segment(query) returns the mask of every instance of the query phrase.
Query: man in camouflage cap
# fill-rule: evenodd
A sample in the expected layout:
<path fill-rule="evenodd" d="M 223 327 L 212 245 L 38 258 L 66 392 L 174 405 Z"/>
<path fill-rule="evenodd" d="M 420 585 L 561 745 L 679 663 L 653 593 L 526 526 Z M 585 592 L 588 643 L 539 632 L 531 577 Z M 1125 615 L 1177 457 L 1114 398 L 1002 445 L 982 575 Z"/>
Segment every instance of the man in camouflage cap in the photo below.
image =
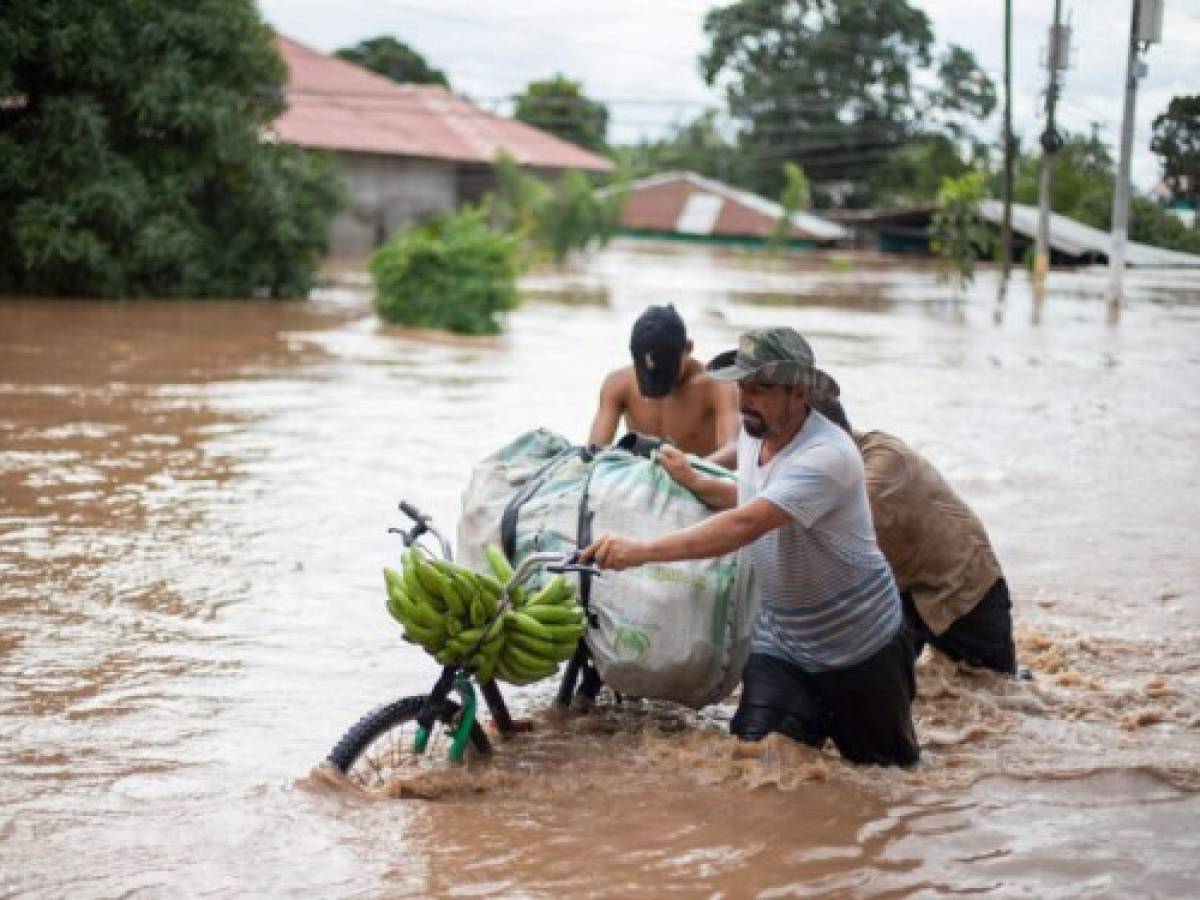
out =
<path fill-rule="evenodd" d="M 815 366 L 814 355 L 807 341 L 792 328 L 771 328 L 745 332 L 739 339 L 737 349 L 724 352 L 710 361 L 707 366 L 710 377 L 723 381 L 751 381 L 763 384 L 788 385 L 805 385 L 813 398 L 836 398 L 840 392 L 837 383 L 827 374 Z"/>
<path fill-rule="evenodd" d="M 737 348 L 713 359 L 707 368 L 714 379 L 738 382 L 742 429 L 736 445 L 737 482 L 701 474 L 673 447 L 659 450 L 659 463 L 682 485 L 719 512 L 697 525 L 642 542 L 605 534 L 584 550 L 584 557 L 614 570 L 651 563 L 720 556 L 743 548 L 753 570 L 761 601 L 732 732 L 744 740 L 756 741 L 775 731 L 820 748 L 830 738 L 844 756 L 854 762 L 884 765 L 913 765 L 920 757 L 910 712 L 915 690 L 913 649 L 904 634 L 900 597 L 888 565 L 876 542 L 864 483 L 863 462 L 850 437 L 809 405 L 817 397 L 837 397 L 837 383 L 817 366 L 810 345 L 792 328 L 771 328 L 742 334 Z"/>

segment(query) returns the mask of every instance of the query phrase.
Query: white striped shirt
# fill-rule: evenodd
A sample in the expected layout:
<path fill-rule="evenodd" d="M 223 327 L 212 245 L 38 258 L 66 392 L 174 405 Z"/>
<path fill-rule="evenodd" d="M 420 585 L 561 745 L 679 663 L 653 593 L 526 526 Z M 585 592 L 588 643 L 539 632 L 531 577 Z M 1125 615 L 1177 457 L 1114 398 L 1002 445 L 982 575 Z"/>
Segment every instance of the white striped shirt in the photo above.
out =
<path fill-rule="evenodd" d="M 761 441 L 741 432 L 738 448 L 738 505 L 762 496 L 788 513 L 794 520 L 758 538 L 746 549 L 763 598 L 751 650 L 782 658 L 811 672 L 849 667 L 871 656 L 892 638 L 903 621 L 899 595 L 889 567 L 877 545 L 866 492 L 861 456 L 849 435 L 815 411 L 810 412 L 805 424 L 764 474 L 759 472 Z"/>

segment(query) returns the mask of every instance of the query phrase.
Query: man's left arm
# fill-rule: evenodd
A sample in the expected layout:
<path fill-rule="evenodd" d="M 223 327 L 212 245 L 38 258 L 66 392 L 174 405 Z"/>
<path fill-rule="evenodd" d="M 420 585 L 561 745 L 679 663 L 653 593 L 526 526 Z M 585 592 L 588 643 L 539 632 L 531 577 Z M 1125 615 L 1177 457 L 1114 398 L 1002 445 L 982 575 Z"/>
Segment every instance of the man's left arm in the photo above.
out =
<path fill-rule="evenodd" d="M 739 549 L 766 533 L 789 522 L 792 517 L 778 505 L 761 498 L 717 514 L 700 523 L 651 540 L 641 541 L 610 534 L 603 535 L 585 549 L 581 557 L 582 561 L 594 561 L 602 568 L 620 570 L 649 563 L 718 557 Z"/>

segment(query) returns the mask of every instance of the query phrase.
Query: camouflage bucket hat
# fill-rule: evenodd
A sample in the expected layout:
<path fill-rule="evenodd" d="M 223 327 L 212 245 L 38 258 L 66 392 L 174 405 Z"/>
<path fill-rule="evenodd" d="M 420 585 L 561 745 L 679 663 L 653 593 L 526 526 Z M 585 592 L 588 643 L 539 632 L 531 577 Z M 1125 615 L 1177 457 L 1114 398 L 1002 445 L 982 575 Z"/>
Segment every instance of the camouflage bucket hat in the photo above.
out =
<path fill-rule="evenodd" d="M 740 336 L 737 348 L 718 355 L 707 364 L 706 369 L 712 378 L 722 381 L 738 381 L 747 380 L 764 384 L 791 385 L 806 384 L 814 398 L 835 398 L 841 393 L 834 379 L 815 366 L 814 355 L 809 345 L 799 333 L 788 326 L 750 331 Z"/>

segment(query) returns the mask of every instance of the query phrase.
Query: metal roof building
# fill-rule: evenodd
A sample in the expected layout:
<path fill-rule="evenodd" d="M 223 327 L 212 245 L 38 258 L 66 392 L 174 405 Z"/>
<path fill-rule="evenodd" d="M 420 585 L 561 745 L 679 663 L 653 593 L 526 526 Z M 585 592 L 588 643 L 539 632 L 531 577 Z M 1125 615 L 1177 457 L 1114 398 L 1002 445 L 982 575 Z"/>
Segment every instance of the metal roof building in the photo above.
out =
<path fill-rule="evenodd" d="M 779 204 L 762 197 L 686 171 L 663 173 L 633 182 L 630 186 L 621 218 L 621 230 L 634 234 L 690 239 L 737 242 L 760 242 L 770 234 L 784 212 Z M 849 232 L 839 225 L 809 213 L 797 212 L 791 216 L 791 243 L 825 246 L 848 238 Z"/>
<path fill-rule="evenodd" d="M 1049 242 L 1053 251 L 1076 262 L 1107 262 L 1111 249 L 1111 234 L 1059 214 L 1052 213 L 1050 217 Z M 1126 261 L 1129 266 L 1154 267 L 1189 267 L 1200 266 L 1200 255 L 1170 250 L 1131 241 L 1126 246 Z M 1038 219 L 1038 209 L 1032 206 L 1014 203 L 1012 207 L 1012 227 L 1014 234 L 1019 234 L 1031 242 L 1035 239 Z M 997 200 L 984 200 L 979 208 L 983 217 L 999 227 L 1003 214 L 1003 203 Z"/>
<path fill-rule="evenodd" d="M 287 69 L 287 110 L 272 124 L 276 138 L 303 147 L 332 152 L 349 189 L 349 207 L 334 222 L 333 252 L 360 253 L 379 245 L 393 231 L 479 197 L 493 185 L 492 164 L 497 151 L 503 149 L 524 166 L 545 177 L 569 169 L 608 171 L 613 167 L 610 160 L 526 124 L 491 114 L 435 85 L 402 85 L 345 61 L 325 55 L 280 35 L 275 43 Z"/>

